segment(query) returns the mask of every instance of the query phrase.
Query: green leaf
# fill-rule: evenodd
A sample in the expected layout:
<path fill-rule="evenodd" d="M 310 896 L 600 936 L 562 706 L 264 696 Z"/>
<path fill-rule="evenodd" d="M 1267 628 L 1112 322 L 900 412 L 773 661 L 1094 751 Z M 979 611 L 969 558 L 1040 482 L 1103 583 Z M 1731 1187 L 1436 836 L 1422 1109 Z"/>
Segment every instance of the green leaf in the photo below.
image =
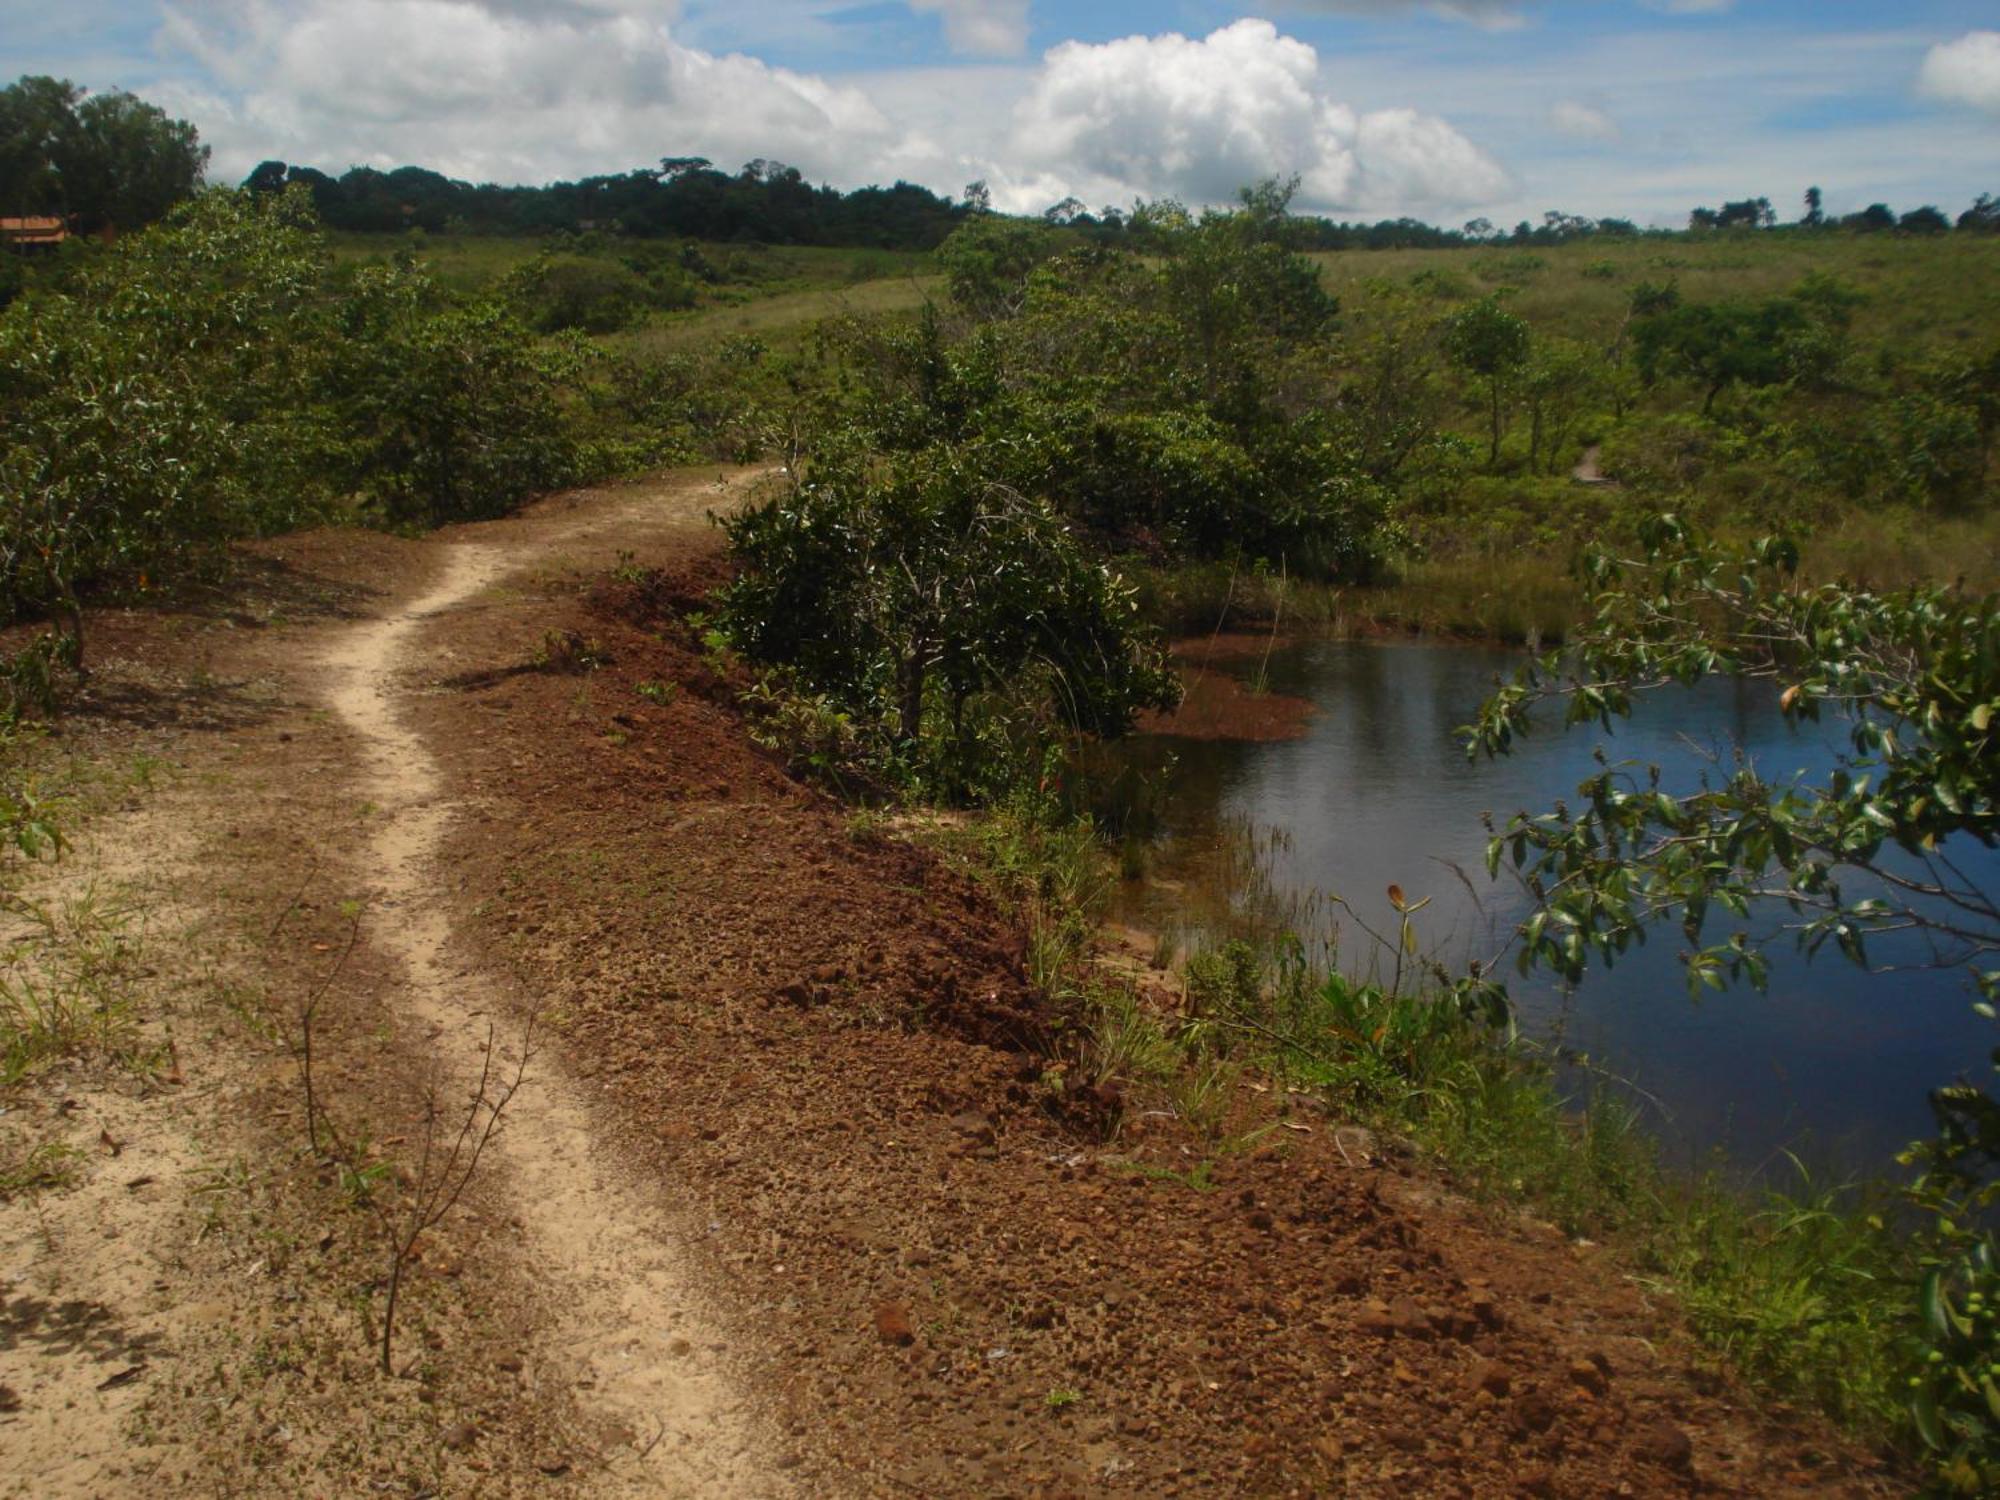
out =
<path fill-rule="evenodd" d="M 1910 1405 L 1913 1421 L 1922 1442 L 1933 1451 L 1941 1450 L 1946 1446 L 1944 1432 L 1934 1397 L 1928 1390 L 1920 1390 L 1911 1397 Z"/>

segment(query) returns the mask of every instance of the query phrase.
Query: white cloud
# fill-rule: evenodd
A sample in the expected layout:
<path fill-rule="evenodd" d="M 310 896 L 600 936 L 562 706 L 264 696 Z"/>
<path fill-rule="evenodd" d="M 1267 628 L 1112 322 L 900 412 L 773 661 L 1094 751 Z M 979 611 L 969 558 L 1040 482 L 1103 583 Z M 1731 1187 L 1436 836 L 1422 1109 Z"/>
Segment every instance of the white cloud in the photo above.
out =
<path fill-rule="evenodd" d="M 209 0 L 199 13 L 170 10 L 164 40 L 194 53 L 235 97 L 222 113 L 194 117 L 217 149 L 219 176 L 270 155 L 328 166 L 422 164 L 466 178 L 517 181 L 626 169 L 669 155 L 706 153 L 728 166 L 759 155 L 785 159 L 816 175 L 850 171 L 896 141 L 895 128 L 860 91 L 735 54 L 713 54 L 678 43 L 660 18 L 666 6 L 625 0 L 573 0 L 561 5 L 489 0 Z"/>
<path fill-rule="evenodd" d="M 1326 92 L 1316 51 L 1263 21 L 1244 20 L 1198 40 L 1172 34 L 1056 47 L 1038 63 L 825 78 L 687 45 L 666 22 L 663 0 L 203 0 L 199 9 L 171 10 L 161 42 L 201 63 L 203 82 L 159 81 L 152 94 L 193 118 L 216 150 L 216 177 L 232 181 L 269 156 L 323 167 L 423 165 L 466 179 L 533 182 L 641 167 L 669 155 L 706 155 L 725 167 L 768 156 L 845 186 L 904 177 L 950 193 L 972 178 L 987 178 L 1001 207 L 1034 211 L 1073 193 L 1094 205 L 1173 195 L 1198 204 L 1230 202 L 1239 186 L 1270 175 L 1300 175 L 1302 209 L 1415 214 L 1490 202 L 1511 190 L 1509 177 L 1491 157 L 1444 120 L 1403 107 L 1357 110 Z"/>
<path fill-rule="evenodd" d="M 1027 45 L 1029 0 L 908 0 L 911 9 L 920 13 L 938 13 L 942 19 L 947 43 L 954 52 L 996 56 L 1015 56 L 1025 51 Z"/>
<path fill-rule="evenodd" d="M 1919 91 L 1930 98 L 2000 113 L 2000 31 L 1974 30 L 1953 41 L 1932 46 L 1924 60 L 1918 79 Z"/>
<path fill-rule="evenodd" d="M 1173 194 L 1200 203 L 1226 202 L 1243 184 L 1267 176 L 1299 175 L 1302 208 L 1400 210 L 1482 203 L 1506 193 L 1510 181 L 1500 165 L 1443 120 L 1401 107 L 1361 113 L 1323 91 L 1317 51 L 1261 20 L 1245 19 L 1197 40 L 1176 34 L 1130 37 L 1102 44 L 1067 42 L 1050 51 L 1032 89 L 1018 107 L 1006 160 L 1016 170 L 998 175 L 994 191 L 1009 206 L 1032 207 L 1071 192 L 1093 203 Z"/>
<path fill-rule="evenodd" d="M 1563 100 L 1553 105 L 1549 111 L 1549 123 L 1561 134 L 1583 141 L 1602 144 L 1617 143 L 1622 135 L 1616 121 L 1602 109 L 1579 101 Z"/>

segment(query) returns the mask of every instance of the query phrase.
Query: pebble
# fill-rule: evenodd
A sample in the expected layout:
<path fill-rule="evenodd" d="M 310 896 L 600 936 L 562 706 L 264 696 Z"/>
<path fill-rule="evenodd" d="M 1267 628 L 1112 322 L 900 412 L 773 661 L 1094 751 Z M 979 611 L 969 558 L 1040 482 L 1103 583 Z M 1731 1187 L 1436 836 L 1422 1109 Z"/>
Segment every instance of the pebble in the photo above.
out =
<path fill-rule="evenodd" d="M 1664 1419 L 1658 1419 L 1646 1425 L 1639 1434 L 1634 1450 L 1639 1458 L 1673 1469 L 1686 1470 L 1692 1465 L 1692 1443 L 1686 1433 L 1673 1423 Z"/>
<path fill-rule="evenodd" d="M 897 1346 L 906 1346 L 914 1342 L 915 1334 L 907 1309 L 900 1304 L 892 1302 L 882 1302 L 876 1306 L 873 1320 L 877 1334 L 885 1343 Z"/>

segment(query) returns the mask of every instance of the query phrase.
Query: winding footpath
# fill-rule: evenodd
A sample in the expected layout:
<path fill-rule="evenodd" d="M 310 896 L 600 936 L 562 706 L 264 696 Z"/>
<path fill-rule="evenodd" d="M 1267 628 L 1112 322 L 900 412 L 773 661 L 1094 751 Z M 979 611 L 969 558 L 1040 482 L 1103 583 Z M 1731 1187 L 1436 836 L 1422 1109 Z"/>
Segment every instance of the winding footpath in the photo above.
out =
<path fill-rule="evenodd" d="M 586 1090 L 547 1053 L 536 1053 L 519 1096 L 508 1107 L 486 1160 L 500 1175 L 553 1305 L 563 1310 L 554 1348 L 572 1386 L 589 1392 L 601 1418 L 634 1437 L 629 1451 L 606 1470 L 614 1493 L 755 1496 L 788 1493 L 744 1397 L 710 1354 L 717 1343 L 673 1245 L 666 1214 L 596 1149 Z M 427 621 L 468 604 L 513 573 L 593 531 L 626 534 L 659 508 L 660 497 L 651 496 L 590 517 L 532 552 L 483 544 L 456 543 L 435 586 L 400 610 L 343 631 L 319 663 L 328 703 L 363 743 L 363 785 L 378 825 L 363 860 L 375 875 L 364 930 L 403 967 L 406 1012 L 429 1028 L 439 1067 L 465 1088 L 443 1090 L 447 1098 L 470 1097 L 500 1006 L 481 993 L 481 978 L 451 961 L 452 929 L 432 870 L 456 810 L 444 796 L 440 765 L 400 711 L 398 679 L 410 667 L 413 636 Z M 511 1074 L 522 1039 L 501 1034 L 492 1042 Z"/>

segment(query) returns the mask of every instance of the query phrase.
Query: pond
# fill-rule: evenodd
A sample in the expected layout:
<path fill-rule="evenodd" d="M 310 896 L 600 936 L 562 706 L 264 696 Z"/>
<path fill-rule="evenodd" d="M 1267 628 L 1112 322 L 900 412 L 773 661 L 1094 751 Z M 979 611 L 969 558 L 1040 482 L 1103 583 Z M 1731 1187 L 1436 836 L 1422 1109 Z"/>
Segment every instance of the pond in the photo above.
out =
<path fill-rule="evenodd" d="M 1545 811 L 1597 770 L 1594 753 L 1661 766 L 1669 788 L 1690 789 L 1703 769 L 1727 771 L 1742 753 L 1769 779 L 1828 768 L 1842 749 L 1840 725 L 1789 726 L 1770 683 L 1719 681 L 1654 695 L 1609 735 L 1597 725 L 1562 731 L 1552 714 L 1506 759 L 1468 762 L 1456 730 L 1519 657 L 1503 650 L 1447 645 L 1312 641 L 1210 661 L 1201 670 L 1257 682 L 1257 691 L 1306 699 L 1314 709 L 1298 737 L 1255 741 L 1154 734 L 1135 737 L 1120 752 L 1125 781 L 1146 781 L 1155 814 L 1147 880 L 1126 883 L 1119 918 L 1154 931 L 1197 908 L 1192 893 L 1243 882 L 1242 846 L 1253 843 L 1266 902 L 1317 924 L 1339 923 L 1342 963 L 1362 967 L 1370 950 L 1357 925 L 1394 933 L 1387 886 L 1431 903 L 1416 917 L 1423 945 L 1455 965 L 1499 951 L 1527 906 L 1518 886 L 1486 877 L 1484 812 Z M 1675 927 L 1566 994 L 1553 979 L 1502 967 L 1525 1028 L 1590 1061 L 1571 1066 L 1571 1081 L 1615 1076 L 1676 1159 L 1692 1163 L 1719 1147 L 1738 1168 L 1755 1172 L 1791 1149 L 1818 1169 L 1882 1171 L 1898 1148 L 1929 1131 L 1928 1089 L 1964 1074 L 1983 1080 L 1996 1029 L 1973 1013 L 1965 973 L 1920 968 L 1879 977 L 1859 973 L 1829 947 L 1810 963 L 1783 938 L 1774 948 L 1768 992 L 1739 987 L 1691 1001 L 1680 956 L 1688 945 Z M 1953 851 L 1988 889 L 2000 887 L 2000 852 Z M 1917 955 L 1878 945 L 1870 959 L 1907 962 Z M 1352 910 L 1332 909 L 1314 893 L 1340 896 Z"/>

